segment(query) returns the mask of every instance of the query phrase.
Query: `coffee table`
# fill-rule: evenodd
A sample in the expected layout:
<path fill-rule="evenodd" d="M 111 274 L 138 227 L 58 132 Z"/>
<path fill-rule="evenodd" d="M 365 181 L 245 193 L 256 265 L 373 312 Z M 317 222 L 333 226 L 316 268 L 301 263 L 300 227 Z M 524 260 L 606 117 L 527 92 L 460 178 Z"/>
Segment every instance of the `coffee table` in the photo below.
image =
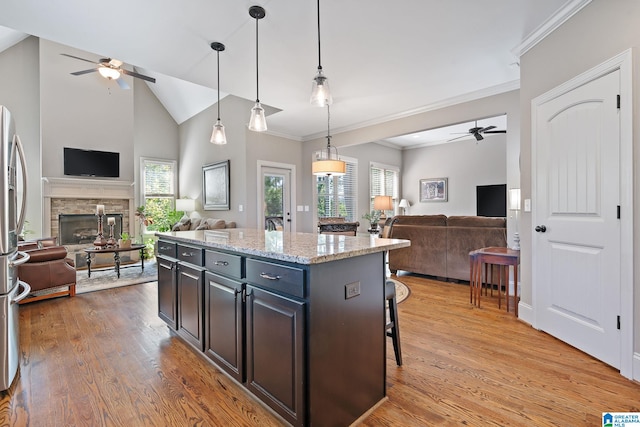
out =
<path fill-rule="evenodd" d="M 88 270 L 88 277 L 91 277 L 91 254 L 112 253 L 114 254 L 115 270 L 119 279 L 120 277 L 120 252 L 129 252 L 137 250 L 140 250 L 141 267 L 144 271 L 144 250 L 147 245 L 141 244 L 131 244 L 131 246 L 126 247 L 112 246 L 85 248 L 84 252 L 88 254 L 86 258 Z"/>

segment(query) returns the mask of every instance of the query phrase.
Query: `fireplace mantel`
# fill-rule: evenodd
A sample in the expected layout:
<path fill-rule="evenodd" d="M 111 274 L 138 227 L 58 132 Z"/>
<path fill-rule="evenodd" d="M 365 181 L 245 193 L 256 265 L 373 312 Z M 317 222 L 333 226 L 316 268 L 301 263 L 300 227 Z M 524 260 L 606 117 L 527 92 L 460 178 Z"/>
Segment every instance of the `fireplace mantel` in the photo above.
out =
<path fill-rule="evenodd" d="M 135 194 L 133 182 L 117 180 L 91 179 L 75 178 L 42 177 L 43 209 L 43 235 L 47 236 L 51 235 L 52 213 L 51 199 L 90 199 L 107 200 L 111 199 L 128 200 L 129 208 L 129 219 L 128 224 L 134 225 L 134 220 L 135 208 L 134 204 Z"/>

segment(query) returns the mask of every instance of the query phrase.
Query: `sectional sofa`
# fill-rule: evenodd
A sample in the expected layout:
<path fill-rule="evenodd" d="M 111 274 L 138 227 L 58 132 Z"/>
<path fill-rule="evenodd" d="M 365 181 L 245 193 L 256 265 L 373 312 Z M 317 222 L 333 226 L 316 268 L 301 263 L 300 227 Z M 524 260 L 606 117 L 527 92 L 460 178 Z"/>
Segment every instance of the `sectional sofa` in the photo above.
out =
<path fill-rule="evenodd" d="M 492 246 L 506 246 L 506 218 L 469 216 L 421 215 L 395 216 L 390 225 L 389 237 L 412 240 L 409 248 L 396 249 L 389 252 L 389 268 L 393 274 L 400 270 L 437 277 L 441 279 L 469 281 L 469 252 L 476 249 Z"/>

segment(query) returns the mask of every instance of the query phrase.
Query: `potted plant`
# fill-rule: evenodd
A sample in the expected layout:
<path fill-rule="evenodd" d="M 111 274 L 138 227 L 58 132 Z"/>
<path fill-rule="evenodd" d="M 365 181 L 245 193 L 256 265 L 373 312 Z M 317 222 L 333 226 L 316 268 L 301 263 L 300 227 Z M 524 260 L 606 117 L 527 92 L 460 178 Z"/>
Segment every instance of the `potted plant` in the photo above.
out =
<path fill-rule="evenodd" d="M 126 248 L 131 247 L 131 241 L 129 233 L 125 232 L 121 233 L 121 236 L 118 242 L 118 246 L 122 248 Z"/>
<path fill-rule="evenodd" d="M 366 220 L 370 223 L 370 226 L 369 231 L 377 231 L 378 229 L 378 222 L 380 218 L 380 212 L 375 210 L 374 210 L 369 213 L 366 213 L 361 217 Z"/>

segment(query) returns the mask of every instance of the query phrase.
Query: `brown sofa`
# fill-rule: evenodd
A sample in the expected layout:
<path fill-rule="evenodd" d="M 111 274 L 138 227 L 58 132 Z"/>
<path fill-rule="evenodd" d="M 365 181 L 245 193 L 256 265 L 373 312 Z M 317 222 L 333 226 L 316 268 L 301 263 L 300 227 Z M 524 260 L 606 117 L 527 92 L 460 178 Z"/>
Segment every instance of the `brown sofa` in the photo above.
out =
<path fill-rule="evenodd" d="M 389 252 L 389 267 L 392 273 L 402 270 L 447 279 L 468 281 L 470 272 L 469 259 L 469 252 L 483 247 L 496 246 L 506 247 L 506 219 L 491 217 L 431 215 L 418 215 L 414 216 L 395 216 L 391 222 L 389 237 L 394 238 L 411 240 L 411 246 L 407 248 L 396 249 Z"/>
<path fill-rule="evenodd" d="M 19 279 L 27 283 L 31 286 L 31 292 L 37 295 L 30 295 L 25 299 L 20 302 L 20 304 L 61 296 L 74 296 L 76 285 L 76 272 L 74 261 L 67 257 L 67 249 L 63 246 L 49 246 L 31 249 L 21 246 L 20 250 L 29 254 L 30 258 L 27 262 L 18 266 L 17 272 Z M 67 289 L 46 293 L 40 293 L 38 292 L 60 287 L 66 287 Z"/>

